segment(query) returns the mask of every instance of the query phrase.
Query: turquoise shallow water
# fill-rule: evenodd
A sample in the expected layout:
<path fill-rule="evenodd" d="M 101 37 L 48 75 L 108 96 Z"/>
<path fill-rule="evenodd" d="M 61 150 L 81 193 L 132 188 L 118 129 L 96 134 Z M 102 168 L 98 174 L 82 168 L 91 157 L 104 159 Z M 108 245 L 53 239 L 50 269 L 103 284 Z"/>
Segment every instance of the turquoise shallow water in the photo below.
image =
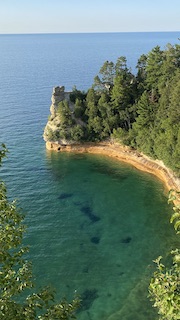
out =
<path fill-rule="evenodd" d="M 153 310 L 147 298 L 147 293 L 148 282 L 153 270 L 152 260 L 165 253 L 172 248 L 176 241 L 175 233 L 169 222 L 170 211 L 162 183 L 152 176 L 141 172 L 130 166 L 109 158 L 95 155 L 69 154 L 63 153 L 59 154 L 47 152 L 45 167 L 41 169 L 41 174 L 37 169 L 36 189 L 29 188 L 29 198 L 30 202 L 26 207 L 27 212 L 32 208 L 26 218 L 26 222 L 29 227 L 26 242 L 31 245 L 30 256 L 34 264 L 34 270 L 38 284 L 49 284 L 56 288 L 59 296 L 65 296 L 72 298 L 75 291 L 83 298 L 81 310 L 77 318 L 81 320 L 92 319 L 132 319 L 136 320 L 143 319 L 154 319 Z"/>
<path fill-rule="evenodd" d="M 172 246 L 176 247 L 175 233 L 169 222 L 171 212 L 162 183 L 150 175 L 141 172 L 129 166 L 108 158 L 92 155 L 57 154 L 46 152 L 42 134 L 48 117 L 52 88 L 57 85 L 65 85 L 66 90 L 71 90 L 74 84 L 79 89 L 86 89 L 91 86 L 94 77 L 106 59 L 115 61 L 118 57 L 123 55 L 127 57 L 128 66 L 135 72 L 137 61 L 141 54 L 146 53 L 158 44 L 163 48 L 168 43 L 178 43 L 179 32 L 156 33 L 68 34 L 40 35 L 0 35 L 0 142 L 5 142 L 10 152 L 0 172 L 0 176 L 7 184 L 10 199 L 18 198 L 19 204 L 26 215 L 25 221 L 28 227 L 25 242 L 30 245 L 29 258 L 33 260 L 34 272 L 38 286 L 49 284 L 55 286 L 59 297 L 66 296 L 72 299 L 75 289 L 83 298 L 83 306 L 78 315 L 78 320 L 156 320 L 147 297 L 147 287 L 153 268 L 152 260 L 166 252 Z"/>

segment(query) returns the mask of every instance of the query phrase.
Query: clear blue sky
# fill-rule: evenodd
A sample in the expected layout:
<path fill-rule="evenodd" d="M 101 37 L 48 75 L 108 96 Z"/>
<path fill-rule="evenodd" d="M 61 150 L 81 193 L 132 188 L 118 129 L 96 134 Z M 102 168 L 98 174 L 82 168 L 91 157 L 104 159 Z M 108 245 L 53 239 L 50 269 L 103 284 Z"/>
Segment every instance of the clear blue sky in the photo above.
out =
<path fill-rule="evenodd" d="M 0 33 L 55 33 L 78 32 L 113 32 L 146 31 L 180 31 L 180 0 L 0 0 Z"/>

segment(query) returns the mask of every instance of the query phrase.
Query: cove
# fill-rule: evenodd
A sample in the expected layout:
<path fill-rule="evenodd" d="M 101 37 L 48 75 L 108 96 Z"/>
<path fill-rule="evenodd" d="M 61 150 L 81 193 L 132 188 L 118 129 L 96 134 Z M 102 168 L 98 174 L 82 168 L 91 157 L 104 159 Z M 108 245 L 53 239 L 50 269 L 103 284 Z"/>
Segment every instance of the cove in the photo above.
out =
<path fill-rule="evenodd" d="M 47 168 L 46 177 L 40 182 L 42 199 L 37 193 L 34 199 L 36 207 L 39 203 L 39 209 L 34 212 L 28 220 L 29 229 L 26 241 L 31 245 L 30 258 L 33 262 L 35 275 L 40 285 L 49 284 L 55 287 L 59 296 L 71 299 L 75 291 L 82 296 L 82 306 L 76 317 L 81 320 L 97 320 L 101 319 L 110 320 L 137 320 L 144 319 L 151 320 L 156 318 L 155 312 L 147 298 L 149 281 L 154 269 L 152 260 L 176 247 L 176 236 L 172 225 L 168 224 L 171 213 L 171 207 L 167 205 L 167 195 L 163 184 L 150 174 L 141 172 L 127 164 L 99 155 L 49 152 L 47 156 Z"/>

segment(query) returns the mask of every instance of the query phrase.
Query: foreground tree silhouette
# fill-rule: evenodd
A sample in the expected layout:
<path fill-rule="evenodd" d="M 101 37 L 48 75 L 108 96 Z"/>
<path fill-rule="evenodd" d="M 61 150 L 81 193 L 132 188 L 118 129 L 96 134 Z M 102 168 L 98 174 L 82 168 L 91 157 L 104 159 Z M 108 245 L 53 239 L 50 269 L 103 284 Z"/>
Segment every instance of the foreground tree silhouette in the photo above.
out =
<path fill-rule="evenodd" d="M 42 320 L 70 319 L 75 318 L 74 314 L 78 307 L 80 302 L 78 298 L 76 298 L 69 304 L 65 299 L 55 304 L 55 292 L 46 287 L 38 291 L 35 289 L 35 285 L 33 281 L 31 263 L 24 259 L 24 254 L 28 252 L 28 248 L 22 245 L 23 236 L 25 229 L 23 222 L 24 217 L 17 206 L 16 201 L 10 202 L 7 197 L 7 190 L 4 183 L 0 181 L 0 320 L 33 320 L 37 319 Z M 0 152 L 0 165 L 7 152 L 5 145 L 2 145 Z"/>

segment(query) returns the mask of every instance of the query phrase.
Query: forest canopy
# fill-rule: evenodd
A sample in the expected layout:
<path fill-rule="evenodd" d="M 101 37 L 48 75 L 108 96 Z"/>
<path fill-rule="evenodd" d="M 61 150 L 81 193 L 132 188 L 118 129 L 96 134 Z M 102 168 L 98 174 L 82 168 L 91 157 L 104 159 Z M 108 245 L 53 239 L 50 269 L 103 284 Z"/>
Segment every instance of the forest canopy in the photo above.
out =
<path fill-rule="evenodd" d="M 72 124 L 71 131 L 68 131 L 65 127 L 69 120 L 69 113 L 67 121 L 64 118 L 63 128 L 59 128 L 53 136 L 53 140 L 58 140 L 59 136 L 76 141 L 99 141 L 111 138 L 117 140 L 121 143 L 136 149 L 156 159 L 157 158 L 161 160 L 169 167 L 178 173 L 180 168 L 180 98 L 180 44 L 173 45 L 168 44 L 163 51 L 158 45 L 147 54 L 141 55 L 136 66 L 137 71 L 134 75 L 129 67 L 128 69 L 126 58 L 122 56 L 117 59 L 116 63 L 107 60 L 100 69 L 99 74 L 94 78 L 94 82 L 87 92 L 82 92 L 75 87 L 70 96 L 71 101 L 74 105 L 74 117 L 83 121 L 84 125 L 83 127 Z"/>

